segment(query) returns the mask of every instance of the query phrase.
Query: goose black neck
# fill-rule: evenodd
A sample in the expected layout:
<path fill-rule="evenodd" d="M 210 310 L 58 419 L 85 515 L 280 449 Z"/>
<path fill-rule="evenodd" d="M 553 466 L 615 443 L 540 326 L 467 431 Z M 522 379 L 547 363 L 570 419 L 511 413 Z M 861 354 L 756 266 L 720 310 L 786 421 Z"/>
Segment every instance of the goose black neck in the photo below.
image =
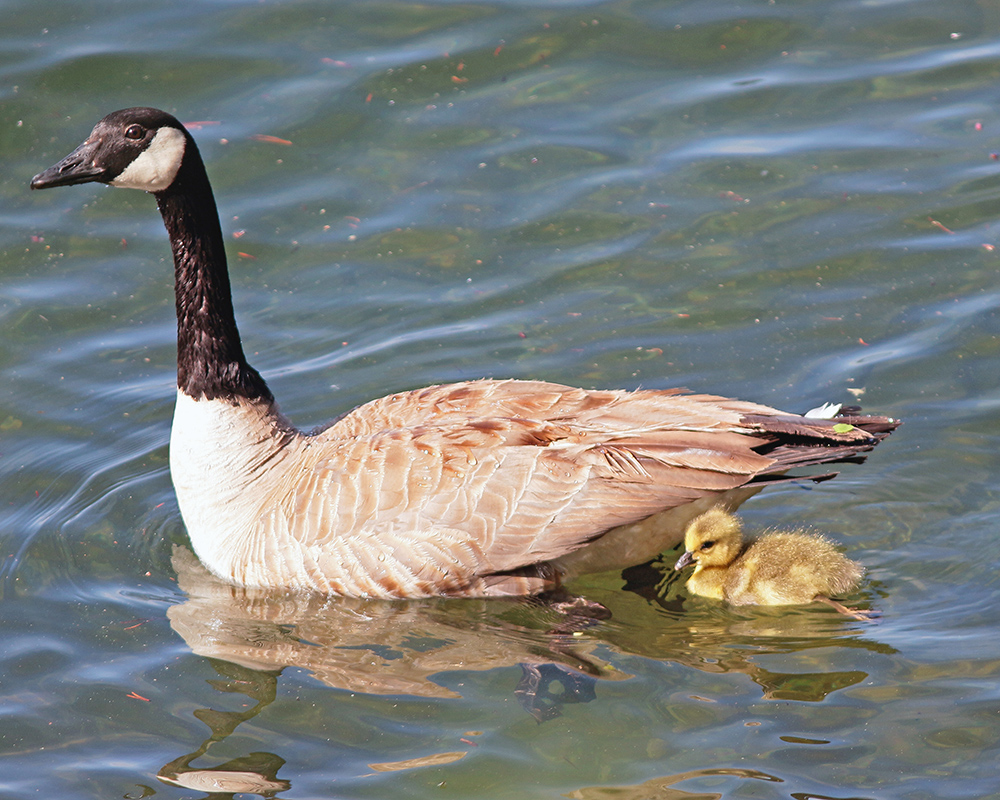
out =
<path fill-rule="evenodd" d="M 154 194 L 171 242 L 175 267 L 175 294 L 178 331 L 177 374 L 178 388 L 193 398 L 235 400 L 239 398 L 272 401 L 273 397 L 264 380 L 246 361 L 235 319 L 223 237 L 212 190 L 202 161 L 192 138 L 188 134 L 184 159 L 175 179 L 169 188 Z"/>

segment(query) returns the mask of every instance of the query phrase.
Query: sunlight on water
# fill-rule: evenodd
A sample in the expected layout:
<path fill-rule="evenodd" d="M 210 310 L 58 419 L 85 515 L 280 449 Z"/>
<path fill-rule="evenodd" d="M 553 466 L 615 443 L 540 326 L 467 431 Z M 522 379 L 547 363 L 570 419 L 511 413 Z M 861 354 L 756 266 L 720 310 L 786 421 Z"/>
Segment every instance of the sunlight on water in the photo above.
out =
<path fill-rule="evenodd" d="M 264 797 L 875 798 L 1000 797 L 993 774 L 998 739 L 998 435 L 997 217 L 1000 201 L 995 74 L 1000 51 L 1000 13 L 988 2 L 759 4 L 625 2 L 423 3 L 16 3 L 3 7 L 0 244 L 2 565 L 0 797 Z M 879 612 L 877 622 L 851 621 L 824 607 L 734 608 L 690 597 L 671 567 L 678 554 L 571 586 L 612 613 L 608 620 L 567 619 L 541 604 L 467 601 L 383 603 L 237 591 L 210 578 L 190 554 L 166 466 L 174 392 L 174 313 L 167 242 L 151 197 L 92 186 L 30 194 L 29 178 L 67 153 L 108 110 L 137 104 L 162 106 L 192 125 L 217 191 L 245 348 L 292 418 L 307 429 L 387 392 L 482 376 L 538 378 L 592 387 L 687 387 L 803 411 L 833 399 L 906 420 L 863 466 L 849 466 L 830 484 L 773 486 L 742 509 L 749 528 L 804 526 L 830 534 L 869 574 L 850 602 Z"/>

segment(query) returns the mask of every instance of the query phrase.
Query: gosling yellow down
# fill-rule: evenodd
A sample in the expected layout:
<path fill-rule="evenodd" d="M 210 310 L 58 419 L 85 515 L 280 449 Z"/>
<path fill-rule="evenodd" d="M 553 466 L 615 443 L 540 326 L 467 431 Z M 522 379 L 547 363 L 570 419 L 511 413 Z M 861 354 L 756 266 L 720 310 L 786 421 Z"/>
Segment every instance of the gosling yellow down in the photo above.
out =
<path fill-rule="evenodd" d="M 865 568 L 837 551 L 832 542 L 821 536 L 800 531 L 774 532 L 745 543 L 739 518 L 717 506 L 693 519 L 684 533 L 685 552 L 675 564 L 677 571 L 693 563 L 696 567 L 685 585 L 694 594 L 727 602 L 733 605 L 790 605 L 824 602 L 842 613 L 858 619 L 870 619 L 870 613 L 846 607 L 831 597 L 851 592 L 860 582 Z"/>

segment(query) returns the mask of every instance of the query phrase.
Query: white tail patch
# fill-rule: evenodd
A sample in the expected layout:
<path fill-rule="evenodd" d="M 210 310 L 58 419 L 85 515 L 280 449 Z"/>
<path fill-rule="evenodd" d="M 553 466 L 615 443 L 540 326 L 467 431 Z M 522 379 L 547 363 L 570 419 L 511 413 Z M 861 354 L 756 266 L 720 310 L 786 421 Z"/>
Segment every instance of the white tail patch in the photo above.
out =
<path fill-rule="evenodd" d="M 806 412 L 803 416 L 807 418 L 832 419 L 840 412 L 843 404 L 832 403 L 828 402 L 821 406 L 812 409 Z"/>
<path fill-rule="evenodd" d="M 121 188 L 130 188 L 153 192 L 160 191 L 167 188 L 174 180 L 184 157 L 186 139 L 183 132 L 173 127 L 164 127 L 159 129 L 147 148 L 116 178 L 110 181 L 110 185 Z"/>

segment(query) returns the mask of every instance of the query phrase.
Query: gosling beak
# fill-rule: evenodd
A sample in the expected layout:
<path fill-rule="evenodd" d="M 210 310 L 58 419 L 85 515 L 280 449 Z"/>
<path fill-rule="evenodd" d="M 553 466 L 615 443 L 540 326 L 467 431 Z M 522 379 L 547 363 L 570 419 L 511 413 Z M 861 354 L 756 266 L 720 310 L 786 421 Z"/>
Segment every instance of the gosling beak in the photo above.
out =
<path fill-rule="evenodd" d="M 72 185 L 103 180 L 107 173 L 107 168 L 96 165 L 95 156 L 101 141 L 92 141 L 88 140 L 56 164 L 33 177 L 30 184 L 31 189 L 42 189 L 60 186 Z"/>
<path fill-rule="evenodd" d="M 679 558 L 674 567 L 675 570 L 680 570 L 696 562 L 691 551 L 686 552 Z"/>

